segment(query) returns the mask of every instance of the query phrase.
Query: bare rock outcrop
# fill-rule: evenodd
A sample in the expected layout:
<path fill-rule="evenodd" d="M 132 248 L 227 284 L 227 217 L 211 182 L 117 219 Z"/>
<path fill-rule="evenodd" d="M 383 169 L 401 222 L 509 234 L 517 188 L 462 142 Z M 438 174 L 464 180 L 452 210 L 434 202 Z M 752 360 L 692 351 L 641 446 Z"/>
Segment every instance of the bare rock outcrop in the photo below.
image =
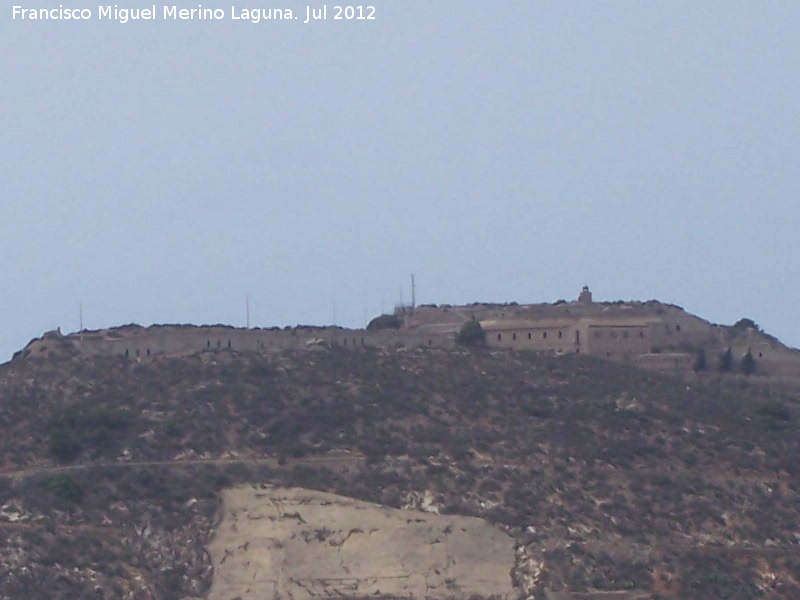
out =
<path fill-rule="evenodd" d="M 224 491 L 222 501 L 222 519 L 210 547 L 215 572 L 209 600 L 244 600 L 290 598 L 297 600 L 334 597 L 458 598 L 489 597 L 508 599 L 516 597 L 510 574 L 514 564 L 514 540 L 482 519 L 399 510 L 331 494 L 295 488 L 263 489 L 251 487 Z"/>

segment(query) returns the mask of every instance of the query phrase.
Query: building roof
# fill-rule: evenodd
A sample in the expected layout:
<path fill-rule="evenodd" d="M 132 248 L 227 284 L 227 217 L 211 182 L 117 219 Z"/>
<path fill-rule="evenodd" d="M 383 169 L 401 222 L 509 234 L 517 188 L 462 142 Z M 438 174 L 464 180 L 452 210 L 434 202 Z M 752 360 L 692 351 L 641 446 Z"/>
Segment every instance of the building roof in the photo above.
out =
<path fill-rule="evenodd" d="M 579 325 L 591 327 L 647 327 L 654 323 L 663 323 L 659 317 L 648 318 L 624 317 L 606 316 L 608 317 L 583 317 L 555 319 L 517 319 L 505 318 L 481 320 L 481 325 L 484 330 L 493 331 L 501 331 L 535 329 L 550 329 L 574 327 Z"/>
<path fill-rule="evenodd" d="M 543 319 L 531 320 L 509 319 L 494 319 L 479 322 L 483 329 L 489 331 L 527 330 L 528 329 L 549 329 L 566 328 L 574 326 L 578 323 L 578 319 Z"/>
<path fill-rule="evenodd" d="M 662 319 L 656 317 L 647 319 L 640 318 L 610 317 L 586 317 L 581 319 L 581 322 L 589 327 L 646 327 L 652 324 L 664 323 Z"/>

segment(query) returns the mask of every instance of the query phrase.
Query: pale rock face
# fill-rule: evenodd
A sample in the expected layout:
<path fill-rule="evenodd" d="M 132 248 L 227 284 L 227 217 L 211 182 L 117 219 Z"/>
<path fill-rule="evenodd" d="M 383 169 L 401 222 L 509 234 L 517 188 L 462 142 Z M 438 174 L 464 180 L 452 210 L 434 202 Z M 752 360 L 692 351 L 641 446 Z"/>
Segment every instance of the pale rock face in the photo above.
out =
<path fill-rule="evenodd" d="M 511 583 L 511 571 L 515 564 L 514 540 L 482 519 L 399 510 L 331 494 L 301 489 L 262 489 L 250 487 L 223 491 L 222 519 L 210 546 L 215 572 L 209 600 L 269 600 L 288 597 L 296 600 L 348 596 L 387 596 L 407 598 L 467 598 L 478 596 L 510 599 L 518 596 Z"/>

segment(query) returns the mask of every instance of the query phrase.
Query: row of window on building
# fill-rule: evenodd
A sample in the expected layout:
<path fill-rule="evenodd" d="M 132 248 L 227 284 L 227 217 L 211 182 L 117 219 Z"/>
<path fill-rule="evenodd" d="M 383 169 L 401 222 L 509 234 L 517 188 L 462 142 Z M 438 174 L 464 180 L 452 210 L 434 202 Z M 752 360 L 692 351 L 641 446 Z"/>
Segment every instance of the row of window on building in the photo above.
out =
<path fill-rule="evenodd" d="M 608 332 L 608 338 L 615 339 L 619 338 L 617 330 L 613 330 Z M 597 339 L 601 338 L 603 332 L 596 330 L 593 333 L 593 337 Z M 626 339 L 629 338 L 629 331 L 623 329 L 622 333 L 622 337 Z M 645 338 L 645 330 L 638 330 L 638 338 Z"/>
<path fill-rule="evenodd" d="M 608 331 L 607 337 L 611 339 L 617 339 L 621 336 L 624 340 L 628 338 L 634 333 L 628 330 L 623 330 L 621 333 L 616 330 Z M 603 332 L 599 330 L 594 330 L 591 335 L 596 339 L 603 337 Z M 639 338 L 643 339 L 646 337 L 644 329 L 641 329 L 636 332 Z M 580 331 L 575 331 L 575 343 L 580 343 Z M 503 332 L 498 332 L 495 340 L 499 342 L 503 340 Z M 512 332 L 511 337 L 512 342 L 518 340 L 518 332 Z M 541 339 L 548 339 L 548 331 L 541 331 Z M 558 331 L 556 332 L 558 339 L 563 339 L 563 331 Z M 533 340 L 533 332 L 527 332 L 527 340 Z"/>
<path fill-rule="evenodd" d="M 575 336 L 574 343 L 580 345 L 580 332 L 575 330 Z M 555 333 L 558 339 L 564 339 L 564 331 L 558 331 L 556 332 L 549 332 L 551 333 Z M 548 340 L 548 331 L 541 331 L 541 339 Z M 511 337 L 512 342 L 518 340 L 518 332 L 512 332 Z M 503 340 L 503 333 L 497 333 L 497 341 L 499 342 Z M 533 340 L 533 332 L 527 332 L 527 340 Z"/>
<path fill-rule="evenodd" d="M 542 339 L 547 339 L 548 331 L 543 331 L 541 335 Z M 512 340 L 517 340 L 517 332 L 512 332 Z M 497 341 L 502 341 L 502 333 L 497 333 Z M 563 337 L 563 332 L 558 330 L 557 335 L 559 339 Z M 527 339 L 530 340 L 532 339 L 532 333 L 527 331 Z"/>

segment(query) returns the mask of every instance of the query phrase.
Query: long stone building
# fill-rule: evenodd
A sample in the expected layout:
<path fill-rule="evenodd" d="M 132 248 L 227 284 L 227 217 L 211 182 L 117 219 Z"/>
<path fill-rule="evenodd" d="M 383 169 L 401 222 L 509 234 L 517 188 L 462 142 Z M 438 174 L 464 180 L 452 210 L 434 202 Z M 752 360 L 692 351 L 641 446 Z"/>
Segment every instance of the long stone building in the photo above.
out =
<path fill-rule="evenodd" d="M 400 308 L 397 314 L 405 319 L 404 327 L 407 331 L 422 334 L 455 334 L 467 320 L 479 321 L 486 334 L 486 342 L 489 347 L 552 353 L 558 355 L 570 353 L 590 355 L 660 371 L 683 371 L 692 369 L 701 353 L 705 356 L 710 370 L 716 368 L 719 356 L 730 348 L 735 363 L 749 352 L 759 366 L 758 373 L 785 377 L 800 377 L 800 351 L 789 348 L 762 332 L 751 321 L 743 320 L 734 327 L 716 325 L 689 313 L 678 306 L 653 300 L 645 302 L 594 302 L 589 288 L 584 286 L 576 301 L 534 304 L 490 304 L 478 303 L 466 306 L 422 306 L 411 311 Z"/>

